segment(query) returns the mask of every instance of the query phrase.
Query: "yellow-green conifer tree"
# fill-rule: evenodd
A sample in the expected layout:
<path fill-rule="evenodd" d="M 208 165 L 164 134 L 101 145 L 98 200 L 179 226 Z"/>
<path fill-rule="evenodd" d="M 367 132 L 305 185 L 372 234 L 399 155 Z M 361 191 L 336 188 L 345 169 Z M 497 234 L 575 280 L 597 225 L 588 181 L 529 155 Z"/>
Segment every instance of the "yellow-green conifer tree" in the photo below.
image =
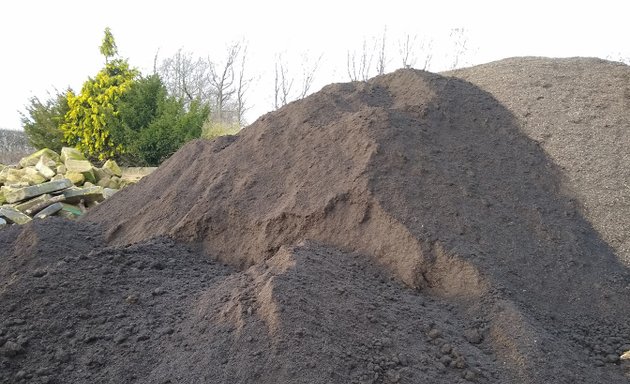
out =
<path fill-rule="evenodd" d="M 103 43 L 100 48 L 106 60 L 106 65 L 94 78 L 90 78 L 84 83 L 80 93 L 76 95 L 70 91 L 67 96 L 69 110 L 66 114 L 65 121 L 61 126 L 65 142 L 74 146 L 90 157 L 101 160 L 114 157 L 124 153 L 125 149 L 120 143 L 116 143 L 112 138 L 110 132 L 115 125 L 120 124 L 120 120 L 117 106 L 120 99 L 129 89 L 139 75 L 139 71 L 130 67 L 126 60 L 120 59 L 108 60 L 117 54 L 116 44 L 110 30 L 106 28 Z"/>

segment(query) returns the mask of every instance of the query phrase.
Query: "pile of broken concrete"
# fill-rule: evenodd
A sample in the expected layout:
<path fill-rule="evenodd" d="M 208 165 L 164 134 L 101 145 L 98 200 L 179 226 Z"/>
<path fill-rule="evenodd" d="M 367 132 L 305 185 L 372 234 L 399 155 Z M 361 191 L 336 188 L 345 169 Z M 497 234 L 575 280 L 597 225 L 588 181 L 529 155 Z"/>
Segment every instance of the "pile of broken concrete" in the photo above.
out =
<path fill-rule="evenodd" d="M 26 224 L 34 218 L 42 219 L 54 215 L 72 219 L 81 216 L 89 208 L 96 205 L 110 197 L 120 189 L 137 181 L 154 170 L 156 168 L 130 167 L 121 167 L 113 160 L 108 160 L 100 167 L 96 167 L 76 148 L 64 147 L 59 154 L 52 150 L 45 148 L 21 159 L 18 164 L 5 166 L 0 163 L 0 228 L 9 224 Z"/>

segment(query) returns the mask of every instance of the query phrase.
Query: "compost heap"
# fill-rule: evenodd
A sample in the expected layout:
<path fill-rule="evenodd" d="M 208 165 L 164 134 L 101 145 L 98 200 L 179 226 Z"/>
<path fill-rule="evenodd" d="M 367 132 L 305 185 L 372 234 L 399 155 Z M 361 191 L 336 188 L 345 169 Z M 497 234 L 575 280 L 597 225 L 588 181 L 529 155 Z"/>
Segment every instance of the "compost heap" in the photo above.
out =
<path fill-rule="evenodd" d="M 52 218 L 0 231 L 0 383 L 440 383 L 628 383 L 626 362 L 618 357 L 630 348 L 628 248 L 630 144 L 628 138 L 630 67 L 593 59 L 523 59 L 507 60 L 442 75 L 405 69 L 361 83 L 329 85 L 316 94 L 263 116 L 237 136 L 189 143 L 149 176 L 90 211 L 79 223 Z"/>

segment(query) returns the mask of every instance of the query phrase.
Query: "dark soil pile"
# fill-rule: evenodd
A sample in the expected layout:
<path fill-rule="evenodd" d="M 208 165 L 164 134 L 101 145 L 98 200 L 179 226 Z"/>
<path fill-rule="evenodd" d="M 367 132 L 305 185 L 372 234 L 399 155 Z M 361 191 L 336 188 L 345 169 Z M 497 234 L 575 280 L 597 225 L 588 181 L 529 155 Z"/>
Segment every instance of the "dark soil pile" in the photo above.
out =
<path fill-rule="evenodd" d="M 523 132 L 533 140 L 539 143 L 552 161 L 562 169 L 563 181 L 580 203 L 580 209 L 602 237 L 616 252 L 626 265 L 630 265 L 630 171 L 630 72 L 627 65 L 596 59 L 561 59 L 520 58 L 504 60 L 448 73 L 469 81 L 489 92 L 515 115 Z"/>
<path fill-rule="evenodd" d="M 595 196 L 606 184 L 587 189 L 573 176 L 580 172 L 595 172 L 594 165 L 577 172 L 576 146 L 586 128 L 561 125 L 562 144 L 546 146 L 531 134 L 538 121 L 561 122 L 560 110 L 572 111 L 574 100 L 592 100 L 579 105 L 584 116 L 597 115 L 601 104 L 618 115 L 612 121 L 627 121 L 629 113 L 603 86 L 630 74 L 628 67 L 589 60 L 520 59 L 486 66 L 499 68 L 495 77 L 483 66 L 454 74 L 492 83 L 485 87 L 457 78 L 404 69 L 363 83 L 329 85 L 316 94 L 264 116 L 236 137 L 189 143 L 151 175 L 89 212 L 79 224 L 52 220 L 0 232 L 0 302 L 6 310 L 0 311 L 0 382 L 223 383 L 550 383 L 620 383 L 628 380 L 617 356 L 630 347 L 629 301 L 630 275 L 622 260 L 625 256 L 621 229 L 607 230 L 604 204 L 612 195 Z M 544 78 L 542 90 L 563 89 L 575 98 L 548 97 L 541 108 L 530 104 L 531 120 L 523 121 L 517 100 L 501 101 L 511 87 L 525 101 L 534 92 L 531 77 Z M 626 172 L 630 162 L 626 147 L 620 154 L 610 149 L 587 158 Z M 594 133 L 593 140 L 618 143 L 608 135 L 628 128 L 616 127 Z M 623 177 L 611 170 L 612 177 L 587 176 L 619 187 Z M 574 70 L 583 80 L 557 78 Z M 511 78 L 501 72 L 515 67 Z"/>

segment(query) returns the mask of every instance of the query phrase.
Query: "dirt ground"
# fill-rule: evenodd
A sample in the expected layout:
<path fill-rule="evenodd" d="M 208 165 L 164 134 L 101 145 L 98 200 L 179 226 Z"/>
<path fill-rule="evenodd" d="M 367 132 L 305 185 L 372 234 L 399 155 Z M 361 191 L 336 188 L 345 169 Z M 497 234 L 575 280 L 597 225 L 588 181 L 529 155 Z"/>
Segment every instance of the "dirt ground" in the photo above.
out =
<path fill-rule="evenodd" d="M 629 66 L 592 59 L 516 58 L 442 74 L 404 69 L 363 83 L 331 84 L 317 93 L 263 116 L 237 136 L 189 143 L 152 174 L 95 208 L 77 223 L 53 219 L 0 230 L 0 383 L 467 383 L 630 383 L 627 367 L 617 357 L 630 347 L 630 272 L 630 219 Z"/>

